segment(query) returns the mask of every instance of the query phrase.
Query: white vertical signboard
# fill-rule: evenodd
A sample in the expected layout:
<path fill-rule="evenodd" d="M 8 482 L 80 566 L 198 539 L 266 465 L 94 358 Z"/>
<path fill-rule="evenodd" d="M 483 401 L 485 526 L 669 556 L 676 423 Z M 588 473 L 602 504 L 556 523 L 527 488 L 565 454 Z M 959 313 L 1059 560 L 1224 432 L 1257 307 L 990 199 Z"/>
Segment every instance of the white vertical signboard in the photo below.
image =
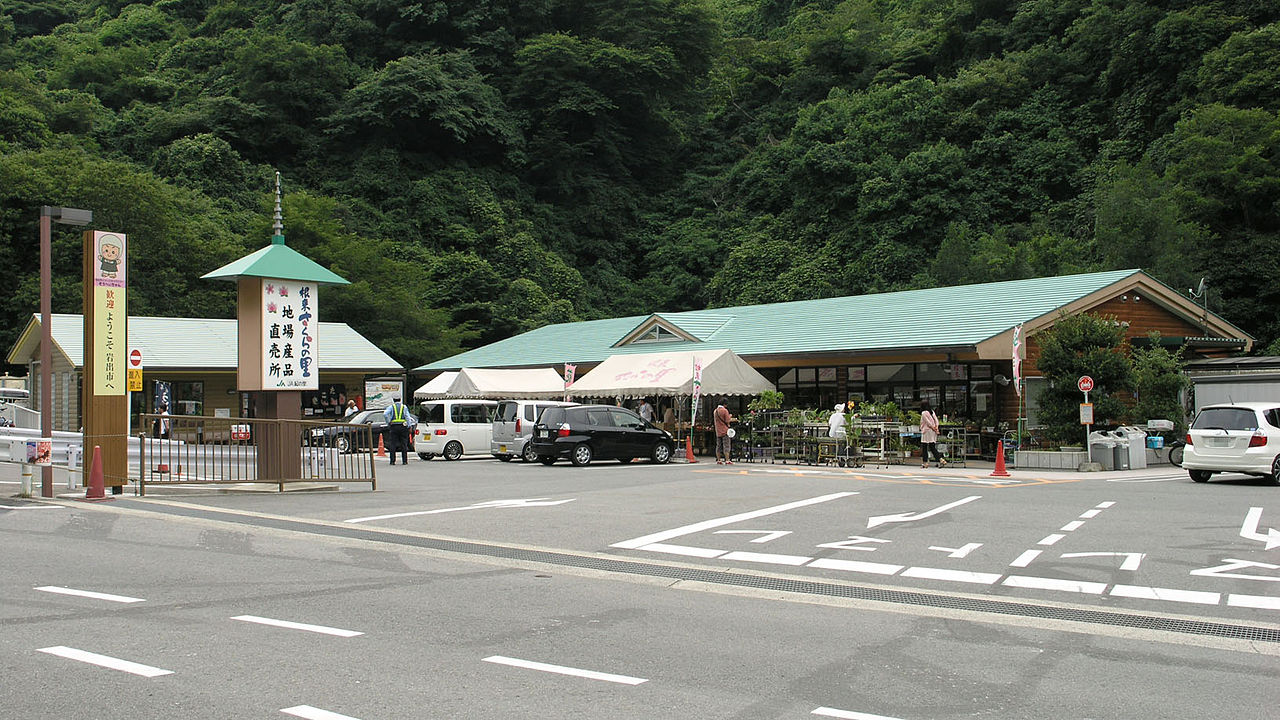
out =
<path fill-rule="evenodd" d="M 318 390 L 318 334 L 317 283 L 269 279 L 262 281 L 263 342 L 262 385 L 264 390 Z"/>
<path fill-rule="evenodd" d="M 126 320 L 127 256 L 127 236 L 119 233 L 93 231 L 93 244 L 96 253 L 93 264 L 93 287 L 94 319 L 93 336 L 89 341 L 95 343 L 92 395 L 123 396 L 126 392 L 125 354 L 126 350 L 125 324 Z"/>

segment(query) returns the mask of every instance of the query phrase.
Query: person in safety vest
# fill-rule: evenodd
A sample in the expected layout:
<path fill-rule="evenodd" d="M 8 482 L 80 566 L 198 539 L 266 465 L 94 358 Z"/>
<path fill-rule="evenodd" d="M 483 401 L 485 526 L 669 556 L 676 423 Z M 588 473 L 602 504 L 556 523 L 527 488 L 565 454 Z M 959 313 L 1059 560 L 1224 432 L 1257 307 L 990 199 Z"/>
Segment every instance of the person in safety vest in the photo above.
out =
<path fill-rule="evenodd" d="M 390 456 L 390 465 L 396 465 L 396 452 L 400 451 L 403 465 L 408 463 L 407 459 L 409 443 L 409 430 L 411 423 L 411 412 L 401 401 L 400 397 L 396 396 L 391 405 L 384 410 L 384 417 L 387 423 L 388 449 Z"/>

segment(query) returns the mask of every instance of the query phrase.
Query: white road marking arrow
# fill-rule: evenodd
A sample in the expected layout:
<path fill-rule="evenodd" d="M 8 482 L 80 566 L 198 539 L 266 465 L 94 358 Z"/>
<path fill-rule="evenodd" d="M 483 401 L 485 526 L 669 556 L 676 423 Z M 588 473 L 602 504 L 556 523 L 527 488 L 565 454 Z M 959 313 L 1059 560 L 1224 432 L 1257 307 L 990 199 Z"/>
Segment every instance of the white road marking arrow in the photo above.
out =
<path fill-rule="evenodd" d="M 923 519 L 944 512 L 948 510 L 981 498 L 983 496 L 970 496 L 960 500 L 926 511 L 918 513 L 903 513 L 881 516 L 876 516 L 869 518 L 867 526 L 869 528 L 891 522 L 904 522 Z"/>
<path fill-rule="evenodd" d="M 1258 533 L 1263 507 L 1251 507 L 1246 515 L 1239 534 L 1244 538 L 1264 542 L 1266 551 L 1280 546 L 1280 532 L 1274 528 L 1269 528 L 1267 534 Z"/>
<path fill-rule="evenodd" d="M 1220 577 L 1259 580 L 1280 582 L 1280 577 L 1242 574 L 1230 571 L 1254 568 L 1276 570 L 1280 569 L 1280 565 L 1243 560 L 1226 558 L 1223 565 L 1209 568 L 1193 570 L 1188 574 L 1195 576 Z"/>

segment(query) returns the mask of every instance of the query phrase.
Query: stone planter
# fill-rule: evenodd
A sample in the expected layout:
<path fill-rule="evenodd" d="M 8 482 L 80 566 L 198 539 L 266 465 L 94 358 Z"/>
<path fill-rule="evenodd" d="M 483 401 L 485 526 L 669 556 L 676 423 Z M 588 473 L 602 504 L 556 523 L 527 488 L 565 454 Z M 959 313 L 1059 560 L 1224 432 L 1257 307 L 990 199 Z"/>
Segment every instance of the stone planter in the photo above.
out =
<path fill-rule="evenodd" d="M 1020 469 L 1030 469 L 1077 470 L 1081 464 L 1088 462 L 1088 454 L 1082 450 L 1076 451 L 1040 451 L 1036 450 L 1028 451 L 1019 450 L 1015 452 L 1014 466 Z"/>

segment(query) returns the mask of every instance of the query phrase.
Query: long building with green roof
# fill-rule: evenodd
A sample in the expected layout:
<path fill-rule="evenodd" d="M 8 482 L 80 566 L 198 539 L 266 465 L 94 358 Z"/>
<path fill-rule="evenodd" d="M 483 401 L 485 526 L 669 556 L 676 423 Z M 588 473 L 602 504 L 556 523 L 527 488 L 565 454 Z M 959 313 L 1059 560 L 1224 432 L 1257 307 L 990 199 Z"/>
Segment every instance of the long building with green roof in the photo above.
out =
<path fill-rule="evenodd" d="M 957 416 L 1017 416 L 1017 398 L 1008 385 L 1012 377 L 1015 327 L 1026 344 L 1021 372 L 1032 388 L 1037 378 L 1035 333 L 1051 326 L 1061 313 L 1094 312 L 1114 317 L 1127 326 L 1128 337 L 1145 339 L 1154 329 L 1169 343 L 1187 347 L 1189 357 L 1215 357 L 1251 348 L 1252 337 L 1141 270 L 1123 270 L 874 294 L 634 316 L 549 325 L 415 368 L 423 376 L 465 368 L 515 368 L 576 366 L 579 375 L 613 354 L 730 349 L 775 382 L 794 406 L 824 407 L 848 396 L 896 400 L 900 406 L 913 407 L 923 399 Z"/>

